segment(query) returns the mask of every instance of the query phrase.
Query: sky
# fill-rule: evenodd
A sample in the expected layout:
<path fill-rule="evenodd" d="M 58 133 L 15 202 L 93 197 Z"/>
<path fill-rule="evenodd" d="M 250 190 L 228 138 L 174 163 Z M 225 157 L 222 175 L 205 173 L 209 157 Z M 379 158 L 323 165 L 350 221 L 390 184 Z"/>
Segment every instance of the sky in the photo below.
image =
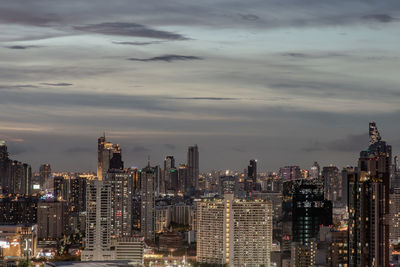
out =
<path fill-rule="evenodd" d="M 67 0 L 0 0 L 0 139 L 5 140 L 12 158 L 30 163 L 35 171 L 44 163 L 50 163 L 55 171 L 84 171 L 96 169 L 97 138 L 105 133 L 108 141 L 120 144 L 126 166 L 144 167 L 149 156 L 153 165 L 162 164 L 164 156 L 175 155 L 177 162 L 185 163 L 188 145 L 199 145 L 201 171 L 216 169 L 244 169 L 251 158 L 257 158 L 260 171 L 276 171 L 280 166 L 297 165 L 308 169 L 316 160 L 323 166 L 334 164 L 340 167 L 356 164 L 359 151 L 368 147 L 368 121 L 375 121 L 384 139 L 393 146 L 394 154 L 398 153 L 400 145 L 400 0 L 338 0 L 334 1 L 314 0 L 168 0 L 164 1 L 114 0 Z"/>

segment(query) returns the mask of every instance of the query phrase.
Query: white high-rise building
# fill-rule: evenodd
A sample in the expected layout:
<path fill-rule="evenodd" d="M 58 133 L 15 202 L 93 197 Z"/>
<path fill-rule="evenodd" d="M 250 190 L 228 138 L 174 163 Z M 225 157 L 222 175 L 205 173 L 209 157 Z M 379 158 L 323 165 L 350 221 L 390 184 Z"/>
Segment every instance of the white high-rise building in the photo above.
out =
<path fill-rule="evenodd" d="M 98 261 L 111 260 L 115 259 L 115 251 L 110 251 L 111 243 L 111 187 L 110 182 L 94 180 L 87 183 L 86 200 L 87 201 L 86 208 L 87 213 L 86 222 L 86 231 L 85 250 L 82 251 L 81 258 L 82 261 Z"/>
<path fill-rule="evenodd" d="M 210 199 L 199 201 L 197 205 L 197 261 L 201 263 L 218 264 L 226 264 L 229 266 L 259 266 L 261 265 L 270 266 L 270 256 L 272 244 L 272 218 L 273 214 L 271 202 L 262 200 L 245 200 L 235 199 L 232 194 L 226 194 L 224 199 Z"/>

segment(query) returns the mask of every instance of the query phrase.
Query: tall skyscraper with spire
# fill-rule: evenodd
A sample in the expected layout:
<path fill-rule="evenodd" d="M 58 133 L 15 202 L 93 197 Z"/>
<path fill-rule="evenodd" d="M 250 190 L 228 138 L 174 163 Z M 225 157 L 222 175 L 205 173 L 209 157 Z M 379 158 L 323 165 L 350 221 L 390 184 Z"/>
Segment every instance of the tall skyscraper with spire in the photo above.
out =
<path fill-rule="evenodd" d="M 358 161 L 358 168 L 353 171 L 348 173 L 349 215 L 349 266 L 389 266 L 389 220 L 390 216 L 389 207 L 389 191 L 392 160 L 392 148 L 383 141 L 378 130 L 375 122 L 369 123 L 369 146 L 367 150 L 360 152 L 360 157 Z"/>
<path fill-rule="evenodd" d="M 103 136 L 98 138 L 98 151 L 97 172 L 97 176 L 99 180 L 103 180 L 110 167 L 119 169 L 123 169 L 123 163 L 121 159 L 121 149 L 118 144 L 114 144 L 106 141 L 105 133 Z M 111 160 L 111 165 L 109 164 Z"/>
<path fill-rule="evenodd" d="M 195 145 L 193 146 L 189 146 L 188 150 L 187 159 L 187 171 L 188 179 L 190 179 L 192 183 L 192 187 L 193 187 L 198 190 L 199 184 L 199 154 L 198 147 L 199 146 Z"/>

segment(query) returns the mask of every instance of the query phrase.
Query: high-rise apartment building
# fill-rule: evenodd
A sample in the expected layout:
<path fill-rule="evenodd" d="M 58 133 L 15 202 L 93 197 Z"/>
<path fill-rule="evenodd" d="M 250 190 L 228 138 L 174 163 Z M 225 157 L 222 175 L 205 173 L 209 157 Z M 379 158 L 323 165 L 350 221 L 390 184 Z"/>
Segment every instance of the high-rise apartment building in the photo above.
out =
<path fill-rule="evenodd" d="M 110 251 L 111 245 L 111 187 L 110 182 L 94 180 L 92 181 L 88 181 L 86 192 L 86 209 L 87 213 L 86 222 L 86 229 L 85 250 L 82 251 L 81 257 L 82 261 L 111 260 L 115 259 L 115 251 Z"/>
<path fill-rule="evenodd" d="M 53 199 L 44 201 L 42 201 L 38 204 L 37 211 L 38 236 L 39 240 L 57 240 L 61 238 L 65 235 L 69 235 L 68 223 L 67 225 L 68 211 L 68 204 L 64 201 L 56 201 Z"/>
<path fill-rule="evenodd" d="M 193 146 L 189 146 L 187 156 L 187 173 L 188 179 L 192 180 L 191 181 L 192 186 L 196 189 L 200 188 L 199 187 L 199 154 L 198 147 L 199 146 L 195 145 Z"/>
<path fill-rule="evenodd" d="M 370 141 L 368 149 L 360 152 L 360 157 L 358 161 L 358 168 L 348 174 L 349 194 L 349 266 L 389 266 L 389 192 L 392 154 L 391 146 L 387 145 L 382 139 L 374 121 L 369 124 L 369 131 Z"/>
<path fill-rule="evenodd" d="M 104 181 L 106 181 L 110 184 L 111 188 L 111 237 L 114 238 L 130 236 L 132 235 L 132 184 L 133 180 L 132 173 L 114 169 L 108 172 L 105 177 Z"/>
<path fill-rule="evenodd" d="M 110 168 L 110 162 L 113 158 L 113 160 L 111 163 L 111 167 L 114 168 L 119 169 L 123 169 L 123 163 L 121 157 L 121 149 L 118 144 L 114 144 L 110 142 L 107 142 L 105 136 L 101 136 L 103 137 L 98 138 L 98 149 L 97 172 L 97 176 L 99 180 L 103 179 Z"/>
<path fill-rule="evenodd" d="M 271 202 L 260 200 L 243 200 L 235 199 L 233 194 L 226 194 L 224 199 L 205 199 L 197 203 L 197 261 L 201 263 L 216 264 L 226 264 L 229 266 L 270 266 L 270 255 L 272 243 L 272 206 Z"/>
<path fill-rule="evenodd" d="M 147 167 L 143 168 L 140 173 L 141 183 L 141 234 L 146 240 L 153 241 L 155 240 L 155 205 L 157 170 L 156 168 L 150 166 L 150 162 Z"/>

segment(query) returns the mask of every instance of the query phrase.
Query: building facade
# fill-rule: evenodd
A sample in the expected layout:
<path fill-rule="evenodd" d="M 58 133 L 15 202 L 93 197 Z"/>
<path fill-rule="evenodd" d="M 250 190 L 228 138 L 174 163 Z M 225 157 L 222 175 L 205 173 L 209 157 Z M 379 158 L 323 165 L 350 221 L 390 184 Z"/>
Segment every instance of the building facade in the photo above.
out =
<path fill-rule="evenodd" d="M 224 199 L 210 199 L 199 201 L 197 205 L 197 261 L 201 263 L 216 264 L 226 264 L 229 266 L 258 266 L 262 265 L 269 266 L 272 241 L 272 206 L 271 202 L 260 200 L 243 200 L 235 199 L 232 194 L 226 194 Z"/>

